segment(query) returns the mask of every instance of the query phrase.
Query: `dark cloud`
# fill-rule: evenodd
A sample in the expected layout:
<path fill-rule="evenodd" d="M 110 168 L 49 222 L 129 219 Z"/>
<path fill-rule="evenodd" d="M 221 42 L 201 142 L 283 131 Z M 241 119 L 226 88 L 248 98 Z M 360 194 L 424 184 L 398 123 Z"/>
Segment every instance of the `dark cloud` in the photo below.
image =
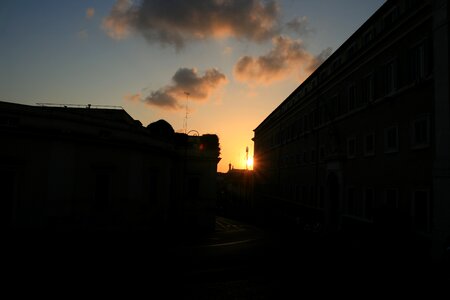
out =
<path fill-rule="evenodd" d="M 131 30 L 140 33 L 150 42 L 156 42 L 166 45 L 174 46 L 178 49 L 182 48 L 187 40 L 200 40 L 212 37 L 233 37 L 247 39 L 253 41 L 262 41 L 271 38 L 277 30 L 279 9 L 276 1 L 246 0 L 171 0 L 143 0 L 139 1 L 123 0 L 117 0 L 109 14 L 103 21 L 103 27 L 111 37 L 118 39 L 125 37 Z"/>
<path fill-rule="evenodd" d="M 315 33 L 314 29 L 310 27 L 308 19 L 306 16 L 302 16 L 304 17 L 297 17 L 286 23 L 286 27 L 287 29 L 296 33 L 300 36 L 302 37 L 310 35 Z"/>
<path fill-rule="evenodd" d="M 86 9 L 86 18 L 88 19 L 92 19 L 94 17 L 95 13 L 95 9 L 91 7 L 90 7 Z"/>
<path fill-rule="evenodd" d="M 332 48 L 328 47 L 329 48 L 324 49 L 321 53 L 312 60 L 310 64 L 307 68 L 307 71 L 312 72 L 318 68 L 332 53 Z"/>
<path fill-rule="evenodd" d="M 245 56 L 240 58 L 234 68 L 234 73 L 236 78 L 241 81 L 247 82 L 268 83 L 282 79 L 289 75 L 293 70 L 305 65 L 309 65 L 313 57 L 305 48 L 301 40 L 294 40 L 284 36 L 278 36 L 272 40 L 274 46 L 271 51 L 264 55 L 256 57 Z"/>
<path fill-rule="evenodd" d="M 151 91 L 149 95 L 143 97 L 141 94 L 129 95 L 125 96 L 125 99 L 131 101 L 136 101 L 136 99 L 140 99 L 145 103 L 167 109 L 178 109 L 183 107 L 179 102 L 184 100 L 186 96 L 186 93 L 189 93 L 189 99 L 196 101 L 206 101 L 210 95 L 222 85 L 227 82 L 226 76 L 216 69 L 209 69 L 204 72 L 203 76 L 200 77 L 196 69 L 184 68 L 180 68 L 174 75 L 172 78 L 172 83 L 155 91 Z"/>
<path fill-rule="evenodd" d="M 307 50 L 301 40 L 294 40 L 285 36 L 279 36 L 273 39 L 273 49 L 264 55 L 256 57 L 245 56 L 240 58 L 234 68 L 234 74 L 238 81 L 260 83 L 269 83 L 283 79 L 290 75 L 293 71 L 310 73 L 330 55 L 331 48 L 322 52 L 319 56 L 315 57 Z"/>

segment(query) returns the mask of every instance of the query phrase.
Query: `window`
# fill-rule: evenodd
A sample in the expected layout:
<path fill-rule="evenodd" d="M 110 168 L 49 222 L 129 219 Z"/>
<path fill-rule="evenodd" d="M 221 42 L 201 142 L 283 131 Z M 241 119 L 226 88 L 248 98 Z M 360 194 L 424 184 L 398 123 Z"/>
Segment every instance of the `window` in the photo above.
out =
<path fill-rule="evenodd" d="M 396 65 L 394 60 L 387 63 L 384 67 L 384 91 L 386 95 L 388 95 L 394 92 L 396 88 Z"/>
<path fill-rule="evenodd" d="M 398 127 L 396 126 L 388 128 L 385 131 L 385 153 L 390 153 L 399 151 L 398 150 Z"/>
<path fill-rule="evenodd" d="M 303 132 L 303 121 L 301 117 L 300 117 L 297 122 L 298 122 L 298 128 L 299 134 L 300 136 Z"/>
<path fill-rule="evenodd" d="M 353 84 L 349 86 L 348 93 L 348 110 L 349 112 L 353 111 L 356 107 L 356 86 Z"/>
<path fill-rule="evenodd" d="M 316 162 L 316 151 L 317 150 L 313 149 L 311 151 L 311 162 L 314 163 Z"/>
<path fill-rule="evenodd" d="M 430 218 L 429 199 L 429 192 L 426 190 L 417 190 L 413 192 L 412 215 L 413 213 L 413 226 L 415 230 L 422 231 L 428 231 L 429 227 Z"/>
<path fill-rule="evenodd" d="M 389 13 L 387 13 L 383 19 L 383 25 L 385 29 L 390 29 L 398 17 L 398 7 L 394 7 Z"/>
<path fill-rule="evenodd" d="M 398 189 L 394 188 L 393 188 L 385 190 L 385 194 L 386 206 L 391 209 L 395 209 L 399 208 L 398 193 Z"/>
<path fill-rule="evenodd" d="M 364 155 L 366 156 L 370 156 L 375 154 L 375 134 L 373 133 L 369 133 L 371 134 L 367 134 L 364 139 Z"/>
<path fill-rule="evenodd" d="M 319 192 L 318 204 L 318 208 L 324 208 L 324 206 L 325 190 L 323 185 L 320 185 L 319 187 L 318 194 Z"/>
<path fill-rule="evenodd" d="M 412 143 L 414 148 L 421 148 L 425 147 L 429 145 L 429 118 L 426 116 L 418 118 L 413 122 L 412 129 Z"/>
<path fill-rule="evenodd" d="M 308 186 L 304 185 L 302 188 L 302 196 L 301 203 L 306 204 L 308 201 Z"/>
<path fill-rule="evenodd" d="M 324 116 L 323 118 L 324 111 L 323 106 L 320 106 L 318 109 L 318 123 L 320 127 L 322 125 L 324 121 Z"/>
<path fill-rule="evenodd" d="M 329 102 L 329 108 L 330 120 L 332 120 L 336 117 L 338 116 L 339 112 L 339 97 L 336 95 L 331 98 Z"/>
<path fill-rule="evenodd" d="M 373 218 L 374 204 L 374 189 L 372 188 L 366 188 L 364 191 L 364 217 L 369 220 L 372 220 Z"/>
<path fill-rule="evenodd" d="M 367 45 L 373 40 L 374 36 L 373 30 L 371 29 L 365 33 L 363 37 L 364 43 L 366 45 Z"/>
<path fill-rule="evenodd" d="M 325 147 L 323 146 L 321 146 L 319 152 L 320 152 L 319 156 L 320 154 L 320 161 L 323 161 L 325 158 Z"/>
<path fill-rule="evenodd" d="M 361 216 L 361 204 L 358 197 L 358 193 L 357 189 L 353 187 L 349 187 L 347 190 L 347 214 L 353 216 Z"/>
<path fill-rule="evenodd" d="M 410 64 L 411 68 L 410 72 L 412 81 L 418 81 L 424 78 L 426 74 L 426 62 L 425 49 L 425 45 L 426 44 L 422 43 L 418 45 L 411 49 L 410 58 Z"/>
<path fill-rule="evenodd" d="M 366 104 L 367 103 L 373 100 L 374 96 L 374 80 L 373 75 L 368 75 L 363 79 L 362 86 L 362 95 L 361 100 L 362 98 L 362 103 Z"/>
<path fill-rule="evenodd" d="M 354 137 L 350 137 L 352 138 L 348 138 L 347 143 L 347 157 L 350 158 L 354 158 L 356 155 L 356 138 Z"/>

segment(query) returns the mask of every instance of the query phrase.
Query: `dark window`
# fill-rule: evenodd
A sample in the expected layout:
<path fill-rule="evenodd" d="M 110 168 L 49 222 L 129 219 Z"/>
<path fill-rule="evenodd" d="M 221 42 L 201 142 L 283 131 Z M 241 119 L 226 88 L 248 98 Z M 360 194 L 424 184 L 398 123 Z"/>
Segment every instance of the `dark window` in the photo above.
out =
<path fill-rule="evenodd" d="M 374 190 L 371 188 L 366 188 L 364 192 L 364 214 L 365 218 L 370 220 L 373 218 L 374 198 Z"/>
<path fill-rule="evenodd" d="M 396 87 L 396 68 L 395 61 L 390 61 L 392 62 L 387 63 L 384 68 L 384 91 L 386 95 L 387 95 L 395 91 Z"/>
<path fill-rule="evenodd" d="M 372 75 L 369 75 L 363 79 L 362 86 L 362 95 L 361 100 L 362 98 L 362 103 L 367 103 L 373 100 L 374 96 L 374 79 Z"/>
<path fill-rule="evenodd" d="M 367 45 L 373 40 L 374 36 L 373 30 L 369 30 L 366 34 L 365 33 L 363 38 L 364 40 L 364 44 Z"/>
<path fill-rule="evenodd" d="M 366 135 L 364 141 L 364 153 L 366 156 L 371 155 L 373 155 L 375 152 L 375 136 L 372 132 L 371 134 Z"/>
<path fill-rule="evenodd" d="M 411 68 L 410 72 L 411 76 L 411 80 L 414 81 L 420 80 L 424 78 L 426 74 L 426 62 L 425 45 L 426 44 L 422 43 L 415 47 L 411 50 L 410 59 L 410 64 Z"/>
<path fill-rule="evenodd" d="M 324 206 L 324 186 L 321 185 L 319 189 L 319 201 L 318 206 L 319 208 L 323 208 Z"/>
<path fill-rule="evenodd" d="M 427 117 L 423 117 L 414 121 L 413 126 L 413 145 L 417 147 L 423 146 L 427 146 L 429 143 L 429 120 Z"/>
<path fill-rule="evenodd" d="M 398 189 L 387 189 L 386 192 L 386 205 L 387 207 L 392 209 L 396 209 L 399 207 L 398 198 Z"/>
<path fill-rule="evenodd" d="M 348 110 L 349 112 L 355 109 L 356 107 L 356 87 L 355 85 L 351 85 L 348 90 Z"/>
<path fill-rule="evenodd" d="M 325 147 L 323 146 L 321 146 L 319 152 L 320 150 L 320 160 L 323 161 L 325 157 Z"/>
<path fill-rule="evenodd" d="M 338 116 L 339 110 L 339 97 L 337 96 L 335 96 L 330 99 L 330 118 L 331 120 Z"/>
<path fill-rule="evenodd" d="M 385 130 L 385 151 L 386 153 L 399 151 L 398 150 L 398 128 L 396 127 L 392 127 Z"/>
<path fill-rule="evenodd" d="M 356 138 L 349 138 L 347 141 L 347 154 L 348 158 L 354 158 L 356 155 Z"/>
<path fill-rule="evenodd" d="M 314 148 L 311 152 L 311 160 L 312 162 L 316 162 L 316 151 Z"/>
<path fill-rule="evenodd" d="M 358 206 L 356 194 L 356 189 L 352 187 L 349 187 L 347 191 L 347 212 L 349 215 L 356 216 L 358 215 Z"/>
<path fill-rule="evenodd" d="M 390 11 L 383 19 L 383 24 L 385 29 L 389 29 L 391 28 L 393 24 L 396 20 L 398 16 L 398 8 L 396 7 Z"/>
<path fill-rule="evenodd" d="M 308 188 L 307 186 L 303 186 L 302 189 L 302 196 L 301 203 L 306 204 L 308 201 Z"/>

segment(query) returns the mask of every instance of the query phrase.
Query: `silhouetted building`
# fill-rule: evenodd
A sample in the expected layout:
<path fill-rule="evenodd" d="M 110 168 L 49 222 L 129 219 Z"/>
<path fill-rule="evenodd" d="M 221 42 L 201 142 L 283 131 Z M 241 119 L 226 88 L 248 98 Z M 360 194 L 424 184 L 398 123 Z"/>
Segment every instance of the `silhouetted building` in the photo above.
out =
<path fill-rule="evenodd" d="M 437 0 L 417 1 L 388 1 L 372 16 L 308 78 L 273 111 L 255 130 L 255 196 L 265 207 L 269 218 L 277 215 L 294 220 L 305 219 L 321 222 L 327 230 L 384 228 L 388 232 L 402 231 L 416 234 L 432 242 L 435 257 L 442 255 L 443 243 L 450 234 L 450 124 L 448 44 L 448 23 L 449 9 L 447 1 Z"/>
<path fill-rule="evenodd" d="M 228 173 L 218 173 L 218 195 L 217 204 L 218 212 L 222 215 L 239 219 L 253 221 L 255 210 L 253 192 L 254 179 L 252 170 L 242 169 L 235 169 L 230 166 Z"/>
<path fill-rule="evenodd" d="M 140 229 L 162 229 L 175 226 L 190 229 L 214 229 L 216 169 L 219 158 L 219 144 L 217 135 L 191 136 L 175 133 L 170 124 L 162 120 L 143 127 L 139 121 L 135 120 L 122 109 L 83 107 L 32 106 L 0 102 L 0 135 L 2 142 L 0 153 L 1 228 L 16 229 L 54 229 L 58 230 L 99 229 L 115 230 Z"/>

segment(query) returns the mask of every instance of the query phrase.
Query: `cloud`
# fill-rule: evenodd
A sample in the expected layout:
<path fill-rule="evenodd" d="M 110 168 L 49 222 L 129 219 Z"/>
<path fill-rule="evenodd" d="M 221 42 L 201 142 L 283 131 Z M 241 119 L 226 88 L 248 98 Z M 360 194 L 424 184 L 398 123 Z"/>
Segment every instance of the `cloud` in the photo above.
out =
<path fill-rule="evenodd" d="M 306 49 L 304 43 L 300 40 L 294 40 L 285 36 L 279 36 L 272 39 L 273 47 L 267 54 L 257 57 L 245 56 L 240 58 L 234 67 L 234 74 L 237 80 L 243 82 L 265 84 L 284 79 L 290 75 L 293 71 L 302 72 L 313 72 L 331 53 L 331 49 L 327 49 L 316 57 Z"/>
<path fill-rule="evenodd" d="M 306 50 L 304 45 L 301 40 L 294 40 L 285 36 L 278 36 L 272 40 L 273 48 L 271 51 L 264 55 L 256 57 L 246 56 L 240 58 L 234 68 L 234 76 L 240 81 L 246 82 L 267 83 L 282 79 L 289 75 L 294 69 L 297 69 L 303 65 L 307 65 L 313 60 L 313 56 Z"/>
<path fill-rule="evenodd" d="M 300 36 L 303 37 L 315 33 L 314 29 L 310 27 L 308 18 L 305 16 L 301 17 L 297 17 L 286 23 L 286 27 L 287 29 L 296 33 Z"/>
<path fill-rule="evenodd" d="M 86 18 L 88 19 L 92 19 L 94 17 L 95 13 L 95 9 L 91 7 L 89 7 L 88 9 L 87 7 L 86 14 Z"/>
<path fill-rule="evenodd" d="M 332 48 L 328 47 L 329 48 L 324 49 L 318 56 L 314 57 L 313 62 L 312 60 L 310 64 L 307 68 L 307 72 L 312 72 L 318 68 L 332 53 Z"/>
<path fill-rule="evenodd" d="M 129 34 L 131 24 L 135 22 L 136 18 L 136 14 L 131 10 L 132 6 L 132 2 L 129 0 L 117 0 L 111 10 L 109 15 L 103 19 L 102 26 L 103 28 L 111 38 L 117 39 L 121 39 L 125 37 Z"/>
<path fill-rule="evenodd" d="M 138 94 L 128 94 L 124 96 L 124 99 L 127 101 L 137 103 L 135 102 L 139 102 L 142 96 L 140 93 L 136 93 Z"/>
<path fill-rule="evenodd" d="M 126 95 L 124 98 L 129 101 L 135 101 L 140 100 L 147 104 L 160 107 L 166 109 L 178 110 L 184 106 L 179 103 L 186 99 L 186 93 L 189 93 L 189 99 L 200 102 L 205 101 L 221 86 L 227 82 L 226 76 L 216 69 L 207 69 L 201 77 L 196 69 L 188 68 L 179 68 L 172 78 L 172 83 L 155 91 L 151 91 L 146 97 L 140 94 Z"/>
<path fill-rule="evenodd" d="M 276 1 L 246 0 L 192 0 L 188 1 L 182 0 L 143 0 L 134 2 L 130 0 L 117 0 L 109 14 L 103 21 L 103 27 L 109 36 L 116 39 L 124 38 L 131 32 L 136 32 L 142 35 L 151 43 L 156 43 L 173 46 L 177 49 L 181 49 L 187 41 L 221 37 L 233 37 L 255 41 L 263 41 L 271 38 L 278 29 L 279 8 Z"/>

